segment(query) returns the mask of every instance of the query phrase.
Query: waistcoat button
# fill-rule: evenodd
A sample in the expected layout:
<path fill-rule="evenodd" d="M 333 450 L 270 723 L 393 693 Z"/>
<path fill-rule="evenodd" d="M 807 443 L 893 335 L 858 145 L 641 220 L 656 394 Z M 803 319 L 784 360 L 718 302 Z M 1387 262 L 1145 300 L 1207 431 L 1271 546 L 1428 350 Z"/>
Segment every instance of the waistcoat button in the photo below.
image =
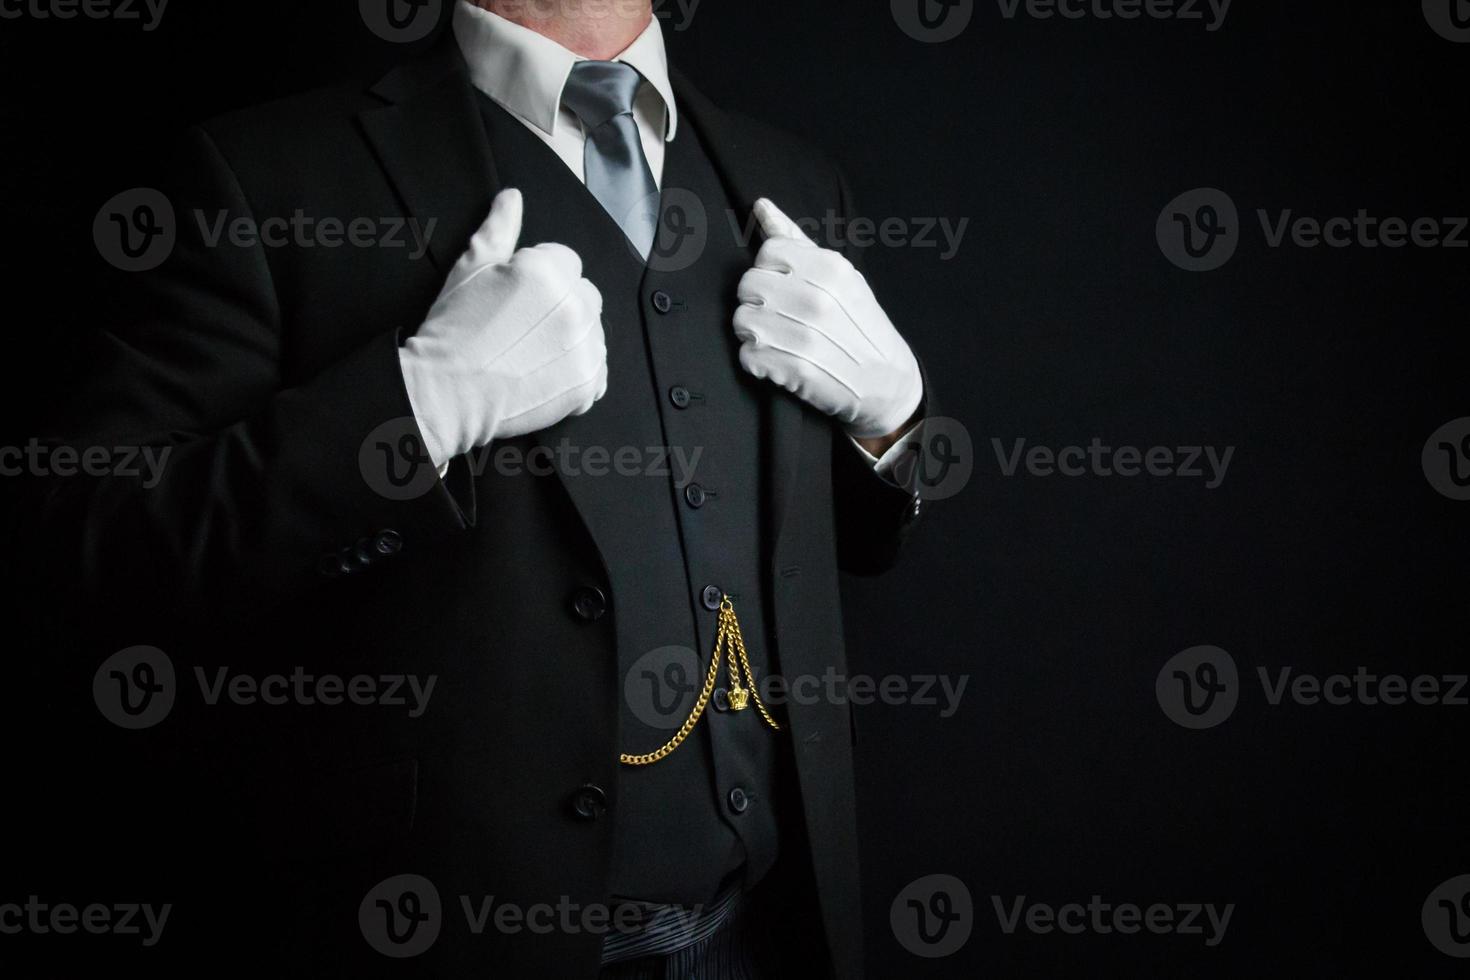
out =
<path fill-rule="evenodd" d="M 589 783 L 578 788 L 572 798 L 572 808 L 574 813 L 579 819 L 587 821 L 594 821 L 600 818 L 608 808 L 606 792 L 601 787 Z"/>
<path fill-rule="evenodd" d="M 607 603 L 605 594 L 598 587 L 589 586 L 578 589 L 573 595 L 573 609 L 577 616 L 585 620 L 594 621 L 601 618 L 606 613 Z"/>

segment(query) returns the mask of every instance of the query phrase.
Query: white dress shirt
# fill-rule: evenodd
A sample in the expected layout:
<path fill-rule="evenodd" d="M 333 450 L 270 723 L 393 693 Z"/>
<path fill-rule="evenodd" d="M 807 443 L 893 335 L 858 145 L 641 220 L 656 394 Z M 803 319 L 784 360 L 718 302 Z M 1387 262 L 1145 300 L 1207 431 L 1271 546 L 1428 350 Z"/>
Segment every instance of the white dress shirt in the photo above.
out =
<path fill-rule="evenodd" d="M 562 93 L 574 65 L 587 60 L 545 36 L 463 0 L 459 0 L 453 13 L 452 30 L 466 61 L 473 85 L 510 113 L 552 148 L 579 180 L 585 182 L 586 131 L 580 119 L 562 103 Z M 633 114 L 645 156 L 657 186 L 661 189 L 667 142 L 675 138 L 678 120 L 660 22 L 656 16 L 638 38 L 613 60 L 634 67 L 645 79 L 635 98 Z"/>
<path fill-rule="evenodd" d="M 581 182 L 585 183 L 586 131 L 580 119 L 562 103 L 562 93 L 575 64 L 588 60 L 543 35 L 508 20 L 466 0 L 459 0 L 453 12 L 452 31 L 466 62 L 472 84 L 545 142 Z M 633 66 L 644 79 L 635 98 L 633 115 L 654 181 L 661 191 L 667 143 L 676 137 L 678 118 L 660 20 L 654 16 L 645 30 L 625 50 L 611 60 Z M 920 424 L 879 459 L 874 457 L 854 440 L 853 447 L 885 477 L 890 479 L 897 464 L 924 427 Z"/>

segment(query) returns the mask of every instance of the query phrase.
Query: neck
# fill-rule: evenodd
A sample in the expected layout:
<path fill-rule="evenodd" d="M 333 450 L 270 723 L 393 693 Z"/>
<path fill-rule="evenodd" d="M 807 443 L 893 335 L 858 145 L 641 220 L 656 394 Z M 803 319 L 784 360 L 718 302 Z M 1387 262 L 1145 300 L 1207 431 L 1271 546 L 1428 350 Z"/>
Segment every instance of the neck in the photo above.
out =
<path fill-rule="evenodd" d="M 473 0 L 477 5 L 510 21 L 545 36 L 578 55 L 593 60 L 610 60 L 626 49 L 648 26 L 652 19 L 652 0 L 646 3 L 633 2 L 597 4 L 597 11 L 582 11 L 580 2 L 538 3 L 522 0 Z"/>

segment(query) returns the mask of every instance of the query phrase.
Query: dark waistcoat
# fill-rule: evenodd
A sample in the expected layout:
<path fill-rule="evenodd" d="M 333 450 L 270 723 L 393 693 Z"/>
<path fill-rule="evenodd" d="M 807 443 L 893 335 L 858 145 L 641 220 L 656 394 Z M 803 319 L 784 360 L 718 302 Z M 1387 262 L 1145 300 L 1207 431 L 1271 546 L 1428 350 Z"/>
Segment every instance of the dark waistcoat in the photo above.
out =
<path fill-rule="evenodd" d="M 526 203 L 522 245 L 559 242 L 582 256 L 585 276 L 602 291 L 609 366 L 608 393 L 590 412 L 569 424 L 563 475 L 606 565 L 611 594 L 605 597 L 617 637 L 621 752 L 642 754 L 662 746 L 682 724 L 703 685 L 717 631 L 719 595 L 731 595 L 757 680 L 772 670 L 764 540 L 762 405 L 769 395 L 739 367 L 732 318 L 738 281 L 753 263 L 752 243 L 739 242 L 725 190 L 693 127 L 684 125 L 668 148 L 663 184 L 659 245 L 647 266 L 606 211 L 545 143 L 487 97 L 480 96 L 482 114 L 502 185 L 521 189 Z M 717 693 L 694 732 L 673 754 L 647 767 L 622 766 L 611 812 L 616 823 L 610 886 L 611 894 L 652 901 L 706 903 L 726 875 L 741 869 L 749 887 L 768 871 L 778 853 L 776 763 L 787 735 L 770 730 L 755 709 L 728 711 L 727 665 L 721 664 Z M 637 466 L 614 466 L 620 454 Z"/>

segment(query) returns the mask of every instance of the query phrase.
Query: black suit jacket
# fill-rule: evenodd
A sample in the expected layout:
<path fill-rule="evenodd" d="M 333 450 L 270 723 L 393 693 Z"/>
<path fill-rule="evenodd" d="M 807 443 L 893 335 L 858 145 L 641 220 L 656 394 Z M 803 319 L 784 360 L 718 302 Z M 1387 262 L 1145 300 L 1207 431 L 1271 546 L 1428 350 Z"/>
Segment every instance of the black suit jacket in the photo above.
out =
<path fill-rule="evenodd" d="M 62 439 L 75 445 L 170 445 L 172 453 L 156 488 L 125 477 L 55 480 L 45 485 L 22 531 L 41 567 L 130 625 L 131 642 L 169 644 L 182 689 L 227 671 L 437 676 L 433 704 L 419 719 L 389 710 L 288 706 L 264 712 L 181 696 L 172 716 L 151 733 L 119 733 L 97 722 L 97 740 L 132 739 L 120 753 L 136 760 L 140 744 L 173 761 L 159 782 L 177 791 L 180 771 L 198 780 L 197 805 L 141 829 L 153 847 L 192 855 L 175 878 L 177 943 L 192 929 L 232 943 L 257 897 L 282 924 L 267 944 L 286 963 L 331 973 L 368 948 L 356 930 L 356 899 L 394 873 L 420 872 L 436 884 L 452 927 L 417 961 L 419 974 L 595 976 L 598 935 L 466 934 L 458 896 L 522 902 L 601 902 L 618 796 L 617 679 L 611 617 L 589 618 L 583 597 L 606 584 L 597 542 L 580 519 L 574 490 L 558 477 L 471 475 L 461 460 L 445 482 L 410 500 L 390 500 L 363 475 L 363 442 L 383 424 L 413 419 L 396 358 L 401 339 L 419 323 L 500 187 L 460 53 L 449 38 L 372 84 L 339 86 L 210 121 L 189 133 L 168 193 L 177 214 L 178 244 L 160 269 L 133 277 L 135 303 L 106 324 Z M 768 406 L 769 514 L 769 584 L 781 670 L 787 677 L 845 670 L 837 570 L 872 573 L 889 567 L 919 510 L 911 497 L 876 476 L 826 418 L 772 387 Z M 862 956 L 849 707 L 826 702 L 788 707 L 790 744 L 825 938 L 838 976 L 859 976 Z M 755 198 L 768 195 L 794 216 L 848 215 L 851 202 L 835 169 L 801 142 L 716 108 L 676 74 L 680 115 L 701 134 L 744 224 Z M 211 245 L 199 228 L 226 218 L 289 216 L 300 210 L 316 217 L 433 221 L 427 256 L 391 248 Z M 574 419 L 522 442 L 554 446 Z"/>

